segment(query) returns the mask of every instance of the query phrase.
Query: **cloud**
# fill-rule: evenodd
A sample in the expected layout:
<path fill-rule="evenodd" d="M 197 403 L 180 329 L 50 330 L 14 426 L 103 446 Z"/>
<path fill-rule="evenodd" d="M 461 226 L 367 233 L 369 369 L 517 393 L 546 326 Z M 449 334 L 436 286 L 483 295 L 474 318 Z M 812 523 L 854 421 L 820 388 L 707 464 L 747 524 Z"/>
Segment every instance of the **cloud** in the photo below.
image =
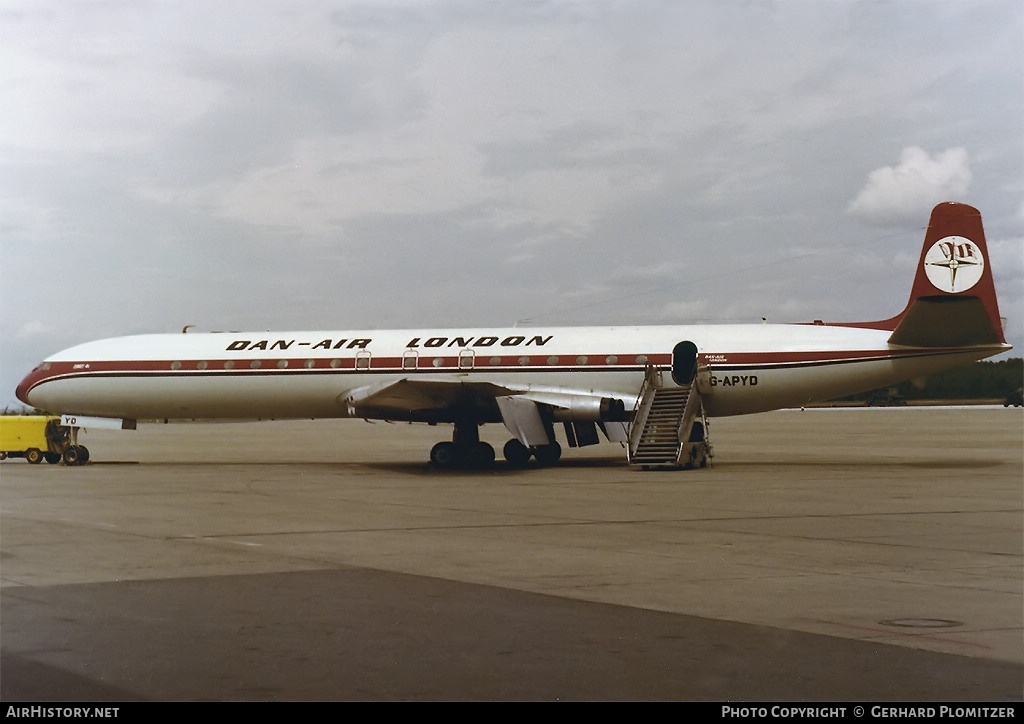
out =
<path fill-rule="evenodd" d="M 970 3 L 942 0 L 921 3 L 652 1 L 480 3 L 471 0 L 136 3 L 21 0 L 0 13 L 0 169 L 0 406 L 11 400 L 19 377 L 49 353 L 89 339 L 140 332 L 178 331 L 188 322 L 204 330 L 499 325 L 529 318 L 540 325 L 883 318 L 904 304 L 930 206 L 953 197 L 982 208 L 994 258 L 1004 238 L 1007 254 L 995 260 L 1001 308 L 1012 321 L 1024 318 L 1024 269 L 1012 246 L 1024 232 L 1024 92 L 1024 67 L 1006 59 L 1024 57 L 1024 6 L 1017 0 Z M 901 225 L 874 235 L 840 217 L 847 209 L 860 220 Z"/>
<path fill-rule="evenodd" d="M 965 148 L 952 148 L 932 156 L 918 146 L 903 149 L 899 164 L 876 169 L 869 174 L 867 183 L 847 209 L 849 213 L 870 223 L 885 225 L 920 218 L 934 205 L 943 201 L 956 200 L 966 194 L 972 178 L 968 153 Z"/>

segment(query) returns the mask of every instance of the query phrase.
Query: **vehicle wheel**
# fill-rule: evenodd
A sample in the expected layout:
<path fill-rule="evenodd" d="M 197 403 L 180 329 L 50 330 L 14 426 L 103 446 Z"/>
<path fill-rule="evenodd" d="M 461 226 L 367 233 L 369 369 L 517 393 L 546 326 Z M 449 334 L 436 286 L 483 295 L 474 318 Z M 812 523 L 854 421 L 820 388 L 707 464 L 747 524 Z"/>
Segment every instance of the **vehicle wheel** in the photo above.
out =
<path fill-rule="evenodd" d="M 556 442 L 547 445 L 537 446 L 534 450 L 534 454 L 539 464 L 547 466 L 556 464 L 560 459 L 562 451 L 560 444 Z"/>
<path fill-rule="evenodd" d="M 7 453 L 5 452 L 0 452 L 0 461 L 6 460 L 7 458 Z"/>
<path fill-rule="evenodd" d="M 81 465 L 84 462 L 81 457 L 80 448 L 72 445 L 66 448 L 63 454 L 63 460 L 66 465 L 71 466 Z"/>
<path fill-rule="evenodd" d="M 30 464 L 37 464 L 41 462 L 43 458 L 43 455 L 41 451 L 35 448 L 32 448 L 26 451 L 25 456 L 27 460 Z"/>
<path fill-rule="evenodd" d="M 90 454 L 88 448 L 83 445 L 82 446 L 78 446 L 79 450 L 80 460 L 80 464 L 86 464 L 90 459 Z"/>
<path fill-rule="evenodd" d="M 528 463 L 531 456 L 531 452 L 520 440 L 513 438 L 506 443 L 503 448 L 503 455 L 506 461 L 513 467 L 525 467 Z"/>
<path fill-rule="evenodd" d="M 61 454 L 50 452 L 46 452 L 48 453 L 44 453 L 44 457 L 47 463 L 52 464 L 56 464 L 60 462 L 62 458 Z"/>
<path fill-rule="evenodd" d="M 441 468 L 450 468 L 455 467 L 458 461 L 458 450 L 453 442 L 438 442 L 432 449 L 430 455 L 430 459 L 432 463 Z"/>

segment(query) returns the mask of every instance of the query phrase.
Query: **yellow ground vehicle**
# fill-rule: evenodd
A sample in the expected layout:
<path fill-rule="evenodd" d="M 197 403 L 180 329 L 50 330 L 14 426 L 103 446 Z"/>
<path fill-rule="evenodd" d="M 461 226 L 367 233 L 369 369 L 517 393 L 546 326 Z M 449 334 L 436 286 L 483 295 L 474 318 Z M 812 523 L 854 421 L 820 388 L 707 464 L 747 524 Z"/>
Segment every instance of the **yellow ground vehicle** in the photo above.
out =
<path fill-rule="evenodd" d="M 61 418 L 39 415 L 26 416 L 0 416 L 0 460 L 8 458 L 23 457 L 30 463 L 37 464 L 45 459 L 49 463 L 57 463 L 62 460 L 69 465 L 81 465 L 88 461 L 89 454 L 87 448 L 71 443 L 71 429 L 61 425 Z"/>

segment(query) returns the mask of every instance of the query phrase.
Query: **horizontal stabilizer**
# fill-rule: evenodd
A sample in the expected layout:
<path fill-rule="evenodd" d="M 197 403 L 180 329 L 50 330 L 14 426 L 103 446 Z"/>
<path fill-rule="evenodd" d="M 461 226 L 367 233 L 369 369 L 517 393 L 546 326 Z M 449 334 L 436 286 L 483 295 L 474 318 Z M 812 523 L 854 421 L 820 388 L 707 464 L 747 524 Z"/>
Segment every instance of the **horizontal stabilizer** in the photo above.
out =
<path fill-rule="evenodd" d="M 908 308 L 888 341 L 893 344 L 926 347 L 944 347 L 998 344 L 1003 341 L 1002 330 L 995 329 L 982 301 L 976 297 L 960 297 L 940 296 L 936 297 L 922 297 L 914 300 Z"/>

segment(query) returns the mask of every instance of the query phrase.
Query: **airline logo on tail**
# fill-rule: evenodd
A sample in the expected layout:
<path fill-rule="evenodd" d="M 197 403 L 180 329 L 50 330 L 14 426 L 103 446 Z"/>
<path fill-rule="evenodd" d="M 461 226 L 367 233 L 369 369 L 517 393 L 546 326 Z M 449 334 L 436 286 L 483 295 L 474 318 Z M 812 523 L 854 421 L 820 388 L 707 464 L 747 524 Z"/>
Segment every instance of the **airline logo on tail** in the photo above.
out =
<path fill-rule="evenodd" d="M 985 265 L 981 250 L 973 241 L 960 236 L 948 236 L 934 243 L 927 252 L 924 261 L 926 274 L 929 281 L 935 288 L 948 293 L 961 293 L 974 287 L 981 279 Z"/>

